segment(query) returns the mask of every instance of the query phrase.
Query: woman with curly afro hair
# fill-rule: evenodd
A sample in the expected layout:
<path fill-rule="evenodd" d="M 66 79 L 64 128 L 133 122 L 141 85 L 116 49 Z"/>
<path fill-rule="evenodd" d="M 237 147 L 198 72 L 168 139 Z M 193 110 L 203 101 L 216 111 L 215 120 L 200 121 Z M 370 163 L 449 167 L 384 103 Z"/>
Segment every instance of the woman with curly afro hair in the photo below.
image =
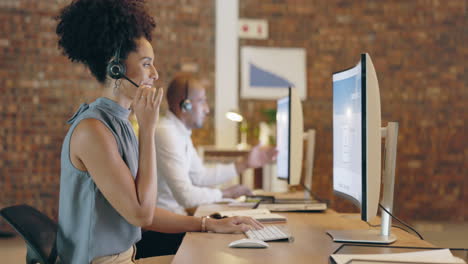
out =
<path fill-rule="evenodd" d="M 59 38 L 58 45 L 71 61 L 82 63 L 88 67 L 96 80 L 104 86 L 104 96 L 89 104 L 83 104 L 69 121 L 70 127 L 62 145 L 59 214 L 59 227 L 57 237 L 57 251 L 62 262 L 74 264 L 93 263 L 134 263 L 135 245 L 141 238 L 141 228 L 166 233 L 178 233 L 190 231 L 207 231 L 228 233 L 245 231 L 250 228 L 261 228 L 261 224 L 251 218 L 241 217 L 218 220 L 178 215 L 156 207 L 156 195 L 157 169 L 154 135 L 163 91 L 153 87 L 158 75 L 154 62 L 155 58 L 151 42 L 151 34 L 156 25 L 152 17 L 147 14 L 144 0 L 74 0 L 59 13 L 56 31 Z M 137 140 L 128 118 L 131 109 L 135 112 L 140 130 Z"/>

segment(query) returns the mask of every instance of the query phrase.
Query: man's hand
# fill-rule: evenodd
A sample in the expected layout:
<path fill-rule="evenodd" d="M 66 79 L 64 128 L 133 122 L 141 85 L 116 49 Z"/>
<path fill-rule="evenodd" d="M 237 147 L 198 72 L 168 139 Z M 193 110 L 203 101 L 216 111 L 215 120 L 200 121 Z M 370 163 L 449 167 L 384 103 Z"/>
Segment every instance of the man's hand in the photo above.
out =
<path fill-rule="evenodd" d="M 240 233 L 245 232 L 251 229 L 262 229 L 263 225 L 259 222 L 251 217 L 236 216 L 234 217 L 224 218 L 219 220 L 210 218 L 206 220 L 206 230 L 218 233 Z"/>
<path fill-rule="evenodd" d="M 266 164 L 275 160 L 278 152 L 274 147 L 257 145 L 249 152 L 247 159 L 247 167 L 250 168 L 258 168 L 263 166 Z"/>
<path fill-rule="evenodd" d="M 235 185 L 230 187 L 229 187 L 222 190 L 223 198 L 236 198 L 243 195 L 253 195 L 250 189 L 243 185 Z"/>
<path fill-rule="evenodd" d="M 249 168 L 258 168 L 263 166 L 266 164 L 271 162 L 275 160 L 278 152 L 274 147 L 257 145 L 248 153 L 247 157 L 237 161 L 235 164 L 237 173 L 241 174 L 245 170 Z"/>

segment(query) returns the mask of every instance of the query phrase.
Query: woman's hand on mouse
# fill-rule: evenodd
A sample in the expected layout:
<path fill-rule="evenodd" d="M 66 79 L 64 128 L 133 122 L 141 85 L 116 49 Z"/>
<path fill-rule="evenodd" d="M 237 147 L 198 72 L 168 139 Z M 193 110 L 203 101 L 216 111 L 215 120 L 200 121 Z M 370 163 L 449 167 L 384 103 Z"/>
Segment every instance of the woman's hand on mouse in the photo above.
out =
<path fill-rule="evenodd" d="M 219 233 L 242 233 L 247 231 L 251 229 L 262 229 L 264 226 L 258 221 L 250 217 L 239 216 L 230 217 L 221 219 L 214 219 L 210 218 L 206 219 L 206 230 L 209 231 Z"/>

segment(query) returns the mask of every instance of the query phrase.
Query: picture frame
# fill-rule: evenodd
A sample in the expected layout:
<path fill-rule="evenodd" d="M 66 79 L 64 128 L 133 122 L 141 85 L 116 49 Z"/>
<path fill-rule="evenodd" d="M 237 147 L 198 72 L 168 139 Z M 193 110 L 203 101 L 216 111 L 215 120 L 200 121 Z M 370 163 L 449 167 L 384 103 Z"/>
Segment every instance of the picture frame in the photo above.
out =
<path fill-rule="evenodd" d="M 305 100 L 307 96 L 306 77 L 306 50 L 303 48 L 289 48 L 269 47 L 243 46 L 241 49 L 241 98 L 268 100 L 274 100 L 287 95 L 289 86 L 298 89 L 298 93 L 301 100 Z"/>

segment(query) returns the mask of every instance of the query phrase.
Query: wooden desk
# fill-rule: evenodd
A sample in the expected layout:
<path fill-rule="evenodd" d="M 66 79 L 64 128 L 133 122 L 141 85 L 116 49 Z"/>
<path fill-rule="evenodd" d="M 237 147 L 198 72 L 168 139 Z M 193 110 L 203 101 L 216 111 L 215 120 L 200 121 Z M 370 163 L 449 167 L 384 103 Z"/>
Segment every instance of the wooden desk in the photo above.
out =
<path fill-rule="evenodd" d="M 238 239 L 245 238 L 245 234 L 227 234 L 199 233 L 195 232 L 187 233 L 172 263 L 194 263 L 221 263 L 225 264 L 254 263 L 266 263 L 270 264 L 277 263 L 285 264 L 294 263 L 329 263 L 329 257 L 342 243 L 333 243 L 331 237 L 326 234 L 327 229 L 370 229 L 367 224 L 355 217 L 348 215 L 341 215 L 332 210 L 328 210 L 323 213 L 283 213 L 288 219 L 287 227 L 294 237 L 294 242 L 268 242 L 271 247 L 264 249 L 229 248 L 227 244 Z M 433 247 L 430 243 L 420 240 L 416 237 L 397 228 L 392 228 L 392 232 L 397 235 L 397 241 L 391 245 L 398 246 L 410 246 Z M 228 210 L 226 205 L 205 205 L 199 207 L 195 214 L 197 216 L 207 215 L 213 212 L 221 210 Z"/>

